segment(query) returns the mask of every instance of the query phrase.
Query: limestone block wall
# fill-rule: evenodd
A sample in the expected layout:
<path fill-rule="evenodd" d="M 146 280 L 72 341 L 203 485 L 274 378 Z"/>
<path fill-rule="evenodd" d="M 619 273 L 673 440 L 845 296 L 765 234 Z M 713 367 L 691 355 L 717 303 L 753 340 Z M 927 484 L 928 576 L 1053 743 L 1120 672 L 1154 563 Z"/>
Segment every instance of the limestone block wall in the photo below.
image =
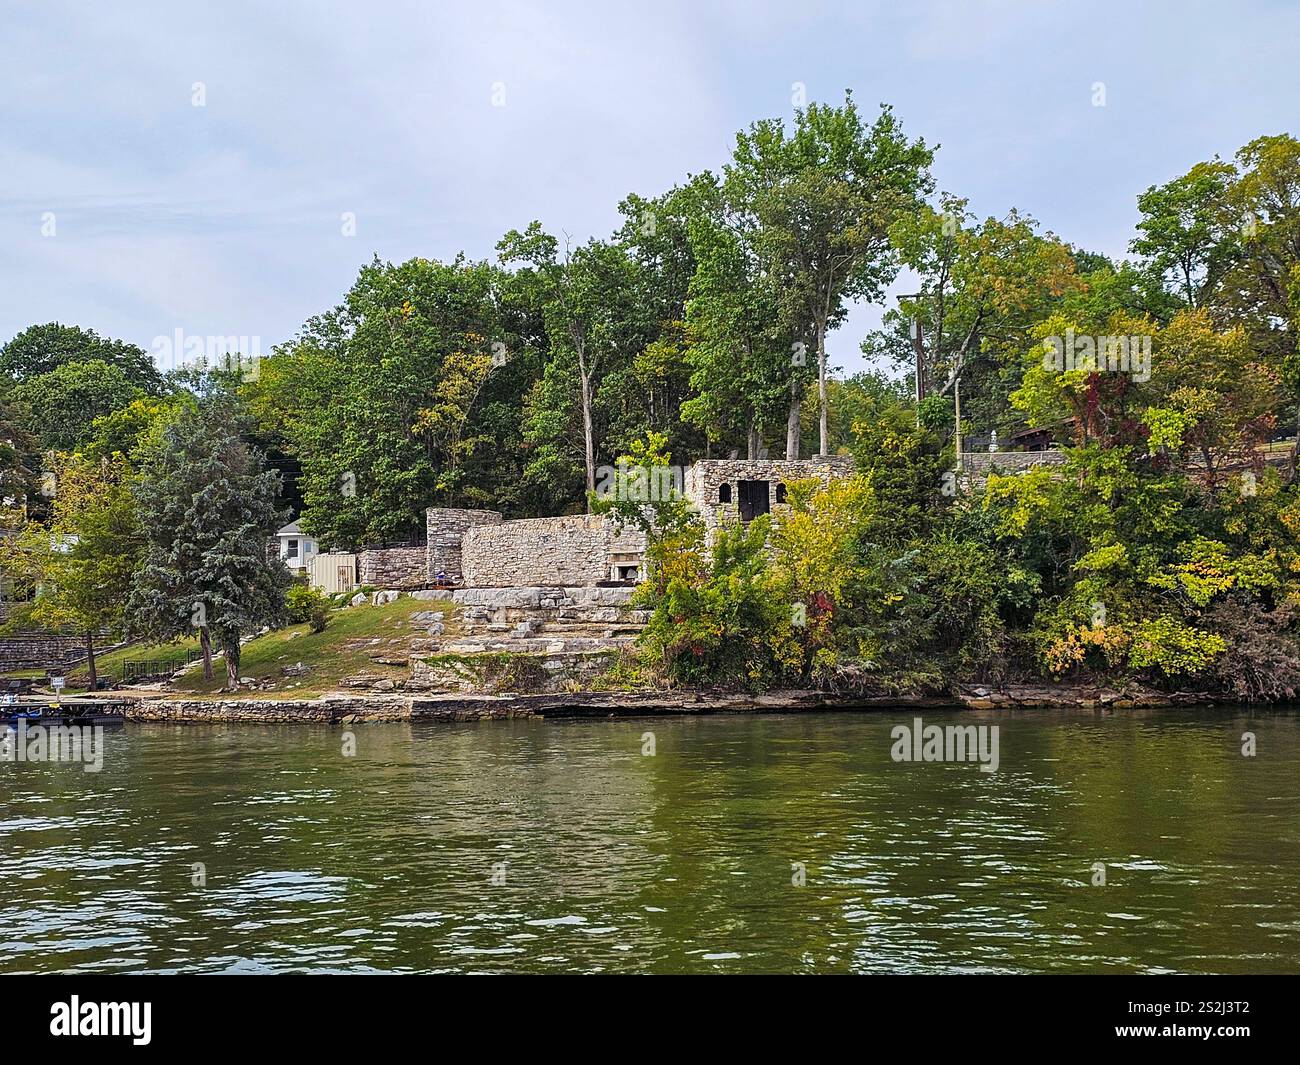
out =
<path fill-rule="evenodd" d="M 84 641 L 81 637 L 38 634 L 0 637 L 0 672 L 46 668 L 52 668 L 83 659 L 85 655 Z"/>
<path fill-rule="evenodd" d="M 770 511 L 778 517 L 787 507 L 776 502 L 776 485 L 816 477 L 825 485 L 834 479 L 852 476 L 853 460 L 846 456 L 819 456 L 800 460 L 768 459 L 740 459 L 700 460 L 688 469 L 685 479 L 685 495 L 698 509 L 710 535 L 721 524 L 739 520 L 739 481 L 760 480 L 769 482 Z M 730 485 L 730 502 L 720 502 L 720 490 L 723 485 Z"/>
<path fill-rule="evenodd" d="M 427 576 L 431 581 L 440 570 L 450 579 L 457 583 L 463 583 L 462 554 L 462 543 L 467 532 L 473 527 L 497 525 L 504 520 L 500 513 L 491 511 L 430 507 L 426 512 L 427 546 Z"/>
<path fill-rule="evenodd" d="M 962 455 L 963 472 L 968 476 L 981 479 L 986 478 L 992 473 L 1003 475 L 1016 473 L 1046 465 L 1059 465 L 1067 461 L 1064 452 L 1053 450 L 1045 451 L 1013 452 L 986 452 L 966 453 Z"/>
<path fill-rule="evenodd" d="M 624 556 L 644 551 L 644 539 L 638 530 L 626 527 L 621 530 L 602 516 L 577 515 L 520 520 L 472 527 L 466 532 L 462 545 L 463 583 L 470 588 L 491 587 L 591 585 L 611 577 L 611 560 L 615 553 Z"/>
<path fill-rule="evenodd" d="M 358 553 L 359 583 L 383 589 L 408 589 L 422 588 L 427 582 L 427 555 L 425 546 L 411 547 L 365 549 Z"/>
<path fill-rule="evenodd" d="M 456 605 L 468 609 L 480 608 L 535 611 L 539 610 L 577 608 L 624 608 L 630 603 L 635 589 L 629 586 L 501 586 L 484 588 L 470 587 L 455 590 L 450 597 Z"/>

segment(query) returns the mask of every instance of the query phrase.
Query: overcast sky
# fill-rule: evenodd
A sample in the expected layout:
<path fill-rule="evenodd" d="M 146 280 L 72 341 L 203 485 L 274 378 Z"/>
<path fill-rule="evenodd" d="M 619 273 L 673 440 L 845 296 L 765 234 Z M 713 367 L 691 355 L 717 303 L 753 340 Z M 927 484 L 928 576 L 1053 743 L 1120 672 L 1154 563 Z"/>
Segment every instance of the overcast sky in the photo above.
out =
<path fill-rule="evenodd" d="M 535 218 L 580 240 L 612 231 L 625 193 L 657 194 L 692 172 L 721 167 L 738 129 L 761 117 L 790 116 L 796 82 L 815 100 L 838 101 L 849 86 L 866 112 L 891 102 L 909 133 L 941 145 L 935 167 L 939 187 L 969 197 L 980 216 L 1025 210 L 1059 235 L 1092 250 L 1122 256 L 1133 232 L 1136 194 L 1263 133 L 1300 132 L 1300 5 L 1285 0 L 1220 3 L 999 2 L 757 3 L 662 0 L 644 5 L 483 2 L 65 3 L 8 1 L 0 28 L 0 341 L 37 321 L 61 320 L 150 347 L 160 334 L 257 336 L 262 351 L 292 336 L 308 317 L 335 305 L 368 259 L 490 257 L 501 233 Z M 831 340 L 834 360 L 850 372 L 862 366 L 857 346 L 881 309 L 861 306 Z M 348 211 L 356 217 L 355 236 L 342 233 Z M 1105 106 L 1093 105 L 1097 82 L 1104 83 Z"/>

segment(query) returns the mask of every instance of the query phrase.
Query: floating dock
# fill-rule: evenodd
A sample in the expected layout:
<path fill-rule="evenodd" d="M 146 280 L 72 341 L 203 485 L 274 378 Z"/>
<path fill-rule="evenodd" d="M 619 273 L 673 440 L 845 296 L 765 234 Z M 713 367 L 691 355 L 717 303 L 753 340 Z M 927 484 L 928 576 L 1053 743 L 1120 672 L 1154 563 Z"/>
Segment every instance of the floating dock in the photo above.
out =
<path fill-rule="evenodd" d="M 0 725 L 11 725 L 25 719 L 29 726 L 35 724 L 58 725 L 116 725 L 125 723 L 125 711 L 131 701 L 125 699 L 29 697 L 0 702 Z"/>

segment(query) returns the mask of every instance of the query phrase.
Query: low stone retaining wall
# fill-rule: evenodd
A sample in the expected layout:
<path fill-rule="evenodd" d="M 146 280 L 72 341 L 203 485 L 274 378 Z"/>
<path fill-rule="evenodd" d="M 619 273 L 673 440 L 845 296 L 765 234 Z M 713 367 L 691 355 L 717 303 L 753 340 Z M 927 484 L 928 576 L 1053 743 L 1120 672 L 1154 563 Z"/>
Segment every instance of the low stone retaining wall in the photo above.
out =
<path fill-rule="evenodd" d="M 131 721 L 210 723 L 306 723 L 335 725 L 369 722 L 500 720 L 516 718 L 582 717 L 632 717 L 720 713 L 786 713 L 830 710 L 901 711 L 925 709 L 986 710 L 1066 709 L 1092 713 L 1177 706 L 1210 706 L 1227 701 L 1196 693 L 1120 692 L 1103 688 L 1019 685 L 1000 692 L 977 688 L 954 695 L 934 696 L 861 695 L 805 690 L 776 690 L 758 694 L 684 690 L 653 692 L 572 692 L 531 695 L 443 694 L 391 696 L 332 695 L 318 700 L 229 699 L 217 700 L 146 698 L 133 702 L 124 714 Z"/>
<path fill-rule="evenodd" d="M 624 607 L 630 602 L 635 589 L 630 586 L 572 586 L 545 585 L 541 586 L 512 586 L 456 589 L 451 598 L 458 606 L 532 610 L 574 607 Z"/>
<path fill-rule="evenodd" d="M 1065 452 L 1057 450 L 1012 452 L 967 453 L 962 455 L 963 472 L 968 476 L 984 479 L 991 474 L 1007 475 L 1043 466 L 1062 465 L 1066 460 Z"/>
<path fill-rule="evenodd" d="M 507 651 L 502 652 L 486 651 L 470 653 L 433 653 L 411 659 L 411 675 L 405 684 L 408 691 L 460 692 L 497 694 L 503 692 L 553 693 L 567 691 L 583 686 L 611 668 L 617 658 L 618 648 L 580 652 L 568 650 L 555 653 Z M 530 645 L 539 641 L 522 641 Z"/>
<path fill-rule="evenodd" d="M 318 700 L 271 700 L 237 699 L 220 700 L 142 699 L 132 704 L 125 713 L 126 720 L 186 723 L 285 723 L 338 724 L 432 720 L 454 721 L 534 716 L 527 708 L 488 696 L 429 699 L 406 697 L 367 697 L 329 696 Z"/>
<path fill-rule="evenodd" d="M 408 590 L 422 588 L 428 583 L 427 570 L 427 551 L 424 546 L 412 547 L 364 549 L 358 555 L 358 578 L 361 585 L 384 589 Z"/>

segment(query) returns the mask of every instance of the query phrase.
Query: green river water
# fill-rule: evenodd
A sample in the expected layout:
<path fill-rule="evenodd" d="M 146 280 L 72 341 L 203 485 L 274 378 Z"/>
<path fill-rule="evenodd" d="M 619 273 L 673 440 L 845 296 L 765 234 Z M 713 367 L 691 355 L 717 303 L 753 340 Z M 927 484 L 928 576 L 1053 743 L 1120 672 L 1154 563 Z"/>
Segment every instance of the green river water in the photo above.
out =
<path fill-rule="evenodd" d="M 35 972 L 1168 972 L 1300 972 L 1300 719 L 1294 711 L 1204 710 L 924 714 L 925 722 L 999 725 L 1000 769 L 987 775 L 976 764 L 894 763 L 890 728 L 913 720 L 912 712 L 356 726 L 356 755 L 343 755 L 344 730 L 309 726 L 128 726 L 107 732 L 104 768 L 94 775 L 73 764 L 0 762 L 0 973 Z M 1242 732 L 1256 733 L 1257 756 L 1242 757 Z M 1093 886 L 1096 862 L 1105 864 L 1106 885 Z M 654 732 L 655 754 L 643 754 L 643 733 Z"/>

